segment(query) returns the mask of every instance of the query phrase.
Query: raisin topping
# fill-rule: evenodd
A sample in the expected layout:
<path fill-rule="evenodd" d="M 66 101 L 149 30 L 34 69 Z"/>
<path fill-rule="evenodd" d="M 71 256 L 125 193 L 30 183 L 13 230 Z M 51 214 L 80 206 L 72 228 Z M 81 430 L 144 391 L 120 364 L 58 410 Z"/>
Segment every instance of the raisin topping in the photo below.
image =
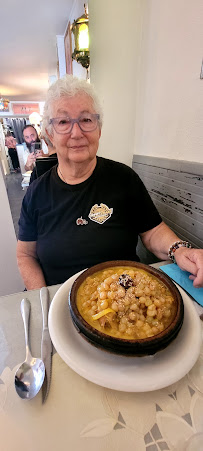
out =
<path fill-rule="evenodd" d="M 121 274 L 123 275 L 119 276 L 119 284 L 122 286 L 126 289 L 127 289 L 135 284 L 134 283 L 134 282 L 132 278 L 127 274 Z"/>

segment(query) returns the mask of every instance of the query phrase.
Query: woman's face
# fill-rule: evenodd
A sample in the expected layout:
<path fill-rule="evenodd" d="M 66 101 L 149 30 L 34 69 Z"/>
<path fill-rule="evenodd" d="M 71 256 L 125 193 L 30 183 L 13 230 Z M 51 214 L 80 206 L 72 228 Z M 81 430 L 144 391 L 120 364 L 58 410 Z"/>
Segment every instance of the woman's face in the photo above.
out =
<path fill-rule="evenodd" d="M 74 123 L 71 133 L 59 134 L 53 129 L 52 134 L 48 136 L 56 150 L 60 163 L 66 162 L 77 163 L 87 163 L 95 159 L 98 148 L 101 132 L 99 124 L 95 130 L 90 132 L 83 132 L 77 123 Z M 96 113 L 93 107 L 92 99 L 83 92 L 72 97 L 65 96 L 53 102 L 52 107 L 52 118 L 67 116 L 73 119 L 78 118 L 83 112 Z"/>

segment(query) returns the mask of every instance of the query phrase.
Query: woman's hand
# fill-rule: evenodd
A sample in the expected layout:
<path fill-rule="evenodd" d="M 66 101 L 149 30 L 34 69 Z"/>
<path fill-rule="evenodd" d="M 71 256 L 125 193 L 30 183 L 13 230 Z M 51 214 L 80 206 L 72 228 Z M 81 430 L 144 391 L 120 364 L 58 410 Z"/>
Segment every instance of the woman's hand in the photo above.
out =
<path fill-rule="evenodd" d="M 160 260 L 169 260 L 168 251 L 171 245 L 181 239 L 163 222 L 156 227 L 144 233 L 140 234 L 142 241 L 146 248 L 156 255 Z M 191 273 L 192 274 L 188 277 L 195 282 L 193 282 L 194 287 L 203 287 L 203 249 L 191 249 L 183 247 L 179 247 L 175 252 L 174 256 L 178 266 L 183 270 Z"/>
<path fill-rule="evenodd" d="M 201 249 L 189 249 L 184 247 L 180 247 L 180 248 L 176 250 L 174 255 L 175 257 L 176 262 L 178 265 L 182 270 L 190 272 L 191 274 L 189 277 L 193 282 L 194 287 L 203 287 L 203 250 Z"/>

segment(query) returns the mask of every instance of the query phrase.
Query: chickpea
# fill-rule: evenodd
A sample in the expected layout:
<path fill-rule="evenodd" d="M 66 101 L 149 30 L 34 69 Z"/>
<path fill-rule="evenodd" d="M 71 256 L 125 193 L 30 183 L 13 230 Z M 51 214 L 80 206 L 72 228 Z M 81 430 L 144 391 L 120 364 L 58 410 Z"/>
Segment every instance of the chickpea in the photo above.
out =
<path fill-rule="evenodd" d="M 154 304 L 151 304 L 150 306 L 149 304 L 148 311 L 156 310 L 156 306 L 155 308 Z"/>
<path fill-rule="evenodd" d="M 110 276 L 111 277 L 108 277 L 103 281 L 109 285 L 113 282 L 113 278 Z"/>
<path fill-rule="evenodd" d="M 125 306 L 123 304 L 119 303 L 118 306 L 118 311 L 123 312 L 125 310 Z"/>
<path fill-rule="evenodd" d="M 122 298 L 125 296 L 125 292 L 126 293 L 124 288 L 122 287 L 120 287 L 117 292 L 117 296 L 118 298 Z"/>
<path fill-rule="evenodd" d="M 157 318 L 158 320 L 162 319 L 163 315 L 162 310 L 159 308 L 157 311 Z"/>
<path fill-rule="evenodd" d="M 110 287 L 109 284 L 108 285 L 105 281 L 102 285 L 103 285 L 104 290 L 108 291 Z"/>
<path fill-rule="evenodd" d="M 129 319 L 134 321 L 135 319 L 136 321 L 137 317 L 136 313 L 132 312 L 130 313 L 129 314 Z"/>
<path fill-rule="evenodd" d="M 161 322 L 158 327 L 158 328 L 161 332 L 162 330 L 163 332 L 164 326 Z"/>
<path fill-rule="evenodd" d="M 109 287 L 111 291 L 116 291 L 118 287 L 116 282 L 112 282 L 110 285 L 110 287 Z"/>
<path fill-rule="evenodd" d="M 122 334 L 123 333 L 126 331 L 126 325 L 124 324 L 119 324 L 119 330 Z"/>
<path fill-rule="evenodd" d="M 118 305 L 116 301 L 115 300 L 112 304 L 111 308 L 116 312 L 118 312 Z"/>
<path fill-rule="evenodd" d="M 127 273 L 131 278 L 134 278 L 134 271 L 132 270 L 128 270 Z"/>
<path fill-rule="evenodd" d="M 100 292 L 104 290 L 104 283 L 102 283 L 98 286 L 97 290 Z"/>
<path fill-rule="evenodd" d="M 151 317 L 147 316 L 146 320 L 148 324 L 151 324 L 153 320 L 153 317 Z"/>
<path fill-rule="evenodd" d="M 119 276 L 116 274 L 114 274 L 111 276 L 114 281 L 118 281 L 119 280 Z"/>
<path fill-rule="evenodd" d="M 159 299 L 162 304 L 164 304 L 165 303 L 165 299 L 162 297 L 159 298 Z"/>
<path fill-rule="evenodd" d="M 137 304 L 132 304 L 130 307 L 130 309 L 134 311 L 138 310 L 138 308 Z"/>
<path fill-rule="evenodd" d="M 139 297 L 140 304 L 141 303 L 145 303 L 146 299 L 144 296 L 143 296 Z"/>
<path fill-rule="evenodd" d="M 147 285 L 144 289 L 144 293 L 147 295 L 151 294 L 150 293 L 150 289 Z"/>
<path fill-rule="evenodd" d="M 86 301 L 87 306 L 90 306 L 91 305 L 91 301 L 89 300 Z"/>
<path fill-rule="evenodd" d="M 142 314 L 140 314 L 140 320 L 145 321 L 145 316 Z"/>
<path fill-rule="evenodd" d="M 144 322 L 140 320 L 137 320 L 136 325 L 136 327 L 141 328 L 144 324 Z"/>
<path fill-rule="evenodd" d="M 157 334 L 159 332 L 158 328 L 154 326 L 153 328 L 152 326 L 152 330 L 153 334 Z"/>
<path fill-rule="evenodd" d="M 141 297 L 144 293 L 144 291 L 142 289 L 138 288 L 137 288 L 135 293 L 137 297 Z"/>
<path fill-rule="evenodd" d="M 169 296 L 166 296 L 166 299 L 169 304 L 172 304 L 174 300 L 173 297 Z"/>
<path fill-rule="evenodd" d="M 130 300 L 129 299 L 125 297 L 124 302 L 125 306 L 131 305 L 130 304 Z"/>
<path fill-rule="evenodd" d="M 108 295 L 107 293 L 109 299 L 113 299 L 112 300 L 116 298 L 116 293 L 112 291 L 108 291 Z"/>
<path fill-rule="evenodd" d="M 146 334 L 146 335 L 148 338 L 153 336 L 154 335 L 152 331 L 148 331 Z"/>
<path fill-rule="evenodd" d="M 148 307 L 149 306 L 152 304 L 152 300 L 148 297 L 146 297 L 145 305 Z"/>
<path fill-rule="evenodd" d="M 106 310 L 104 309 L 108 308 L 108 301 L 106 300 L 102 300 L 102 302 L 100 304 L 102 310 Z"/>
<path fill-rule="evenodd" d="M 149 330 L 150 328 L 149 324 L 146 323 L 143 327 L 143 329 L 145 332 Z"/>
<path fill-rule="evenodd" d="M 132 335 L 133 332 L 131 328 L 129 326 L 126 330 L 126 334 L 128 335 Z"/>
<path fill-rule="evenodd" d="M 96 312 L 92 309 L 89 310 L 89 315 L 93 316 L 95 313 Z"/>
<path fill-rule="evenodd" d="M 99 295 L 100 299 L 102 300 L 106 299 L 107 295 L 108 294 L 104 291 L 101 291 Z"/>
<path fill-rule="evenodd" d="M 154 303 L 154 304 L 156 307 L 160 307 L 161 305 L 161 301 L 160 300 L 155 298 Z"/>
<path fill-rule="evenodd" d="M 121 324 L 127 324 L 127 322 L 128 322 L 126 317 L 122 317 L 120 321 Z"/>
<path fill-rule="evenodd" d="M 170 310 L 168 309 L 167 309 L 163 312 L 163 316 L 166 318 L 169 318 L 171 314 Z"/>
<path fill-rule="evenodd" d="M 149 317 L 153 317 L 156 316 L 156 312 L 157 314 L 156 310 L 149 310 L 149 309 L 148 307 L 147 314 Z"/>

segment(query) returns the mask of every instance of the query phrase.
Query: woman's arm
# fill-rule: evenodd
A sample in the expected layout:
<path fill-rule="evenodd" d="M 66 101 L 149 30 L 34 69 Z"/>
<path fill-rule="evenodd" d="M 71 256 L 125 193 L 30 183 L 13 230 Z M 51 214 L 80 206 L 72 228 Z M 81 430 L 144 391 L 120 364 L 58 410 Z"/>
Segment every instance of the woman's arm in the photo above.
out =
<path fill-rule="evenodd" d="M 146 248 L 156 255 L 159 259 L 164 260 L 168 260 L 168 252 L 173 243 L 180 240 L 180 238 L 163 222 L 154 228 L 144 233 L 140 234 L 141 239 Z M 176 262 L 181 269 L 187 271 L 191 273 L 190 279 L 194 280 L 193 284 L 195 287 L 199 287 L 203 286 L 203 249 L 190 249 L 185 247 L 181 247 L 175 251 L 175 258 Z"/>
<path fill-rule="evenodd" d="M 36 241 L 26 242 L 18 240 L 17 247 L 17 261 L 20 273 L 25 285 L 28 290 L 37 289 L 46 286 L 45 278 L 40 265 L 37 258 L 36 247 Z"/>
<path fill-rule="evenodd" d="M 181 239 L 163 222 L 162 221 L 159 225 L 148 231 L 141 234 L 140 235 L 142 241 L 145 247 L 151 252 L 156 255 L 159 259 L 163 260 L 167 260 L 169 257 L 168 258 L 168 253 L 169 249 L 172 244 Z"/>

